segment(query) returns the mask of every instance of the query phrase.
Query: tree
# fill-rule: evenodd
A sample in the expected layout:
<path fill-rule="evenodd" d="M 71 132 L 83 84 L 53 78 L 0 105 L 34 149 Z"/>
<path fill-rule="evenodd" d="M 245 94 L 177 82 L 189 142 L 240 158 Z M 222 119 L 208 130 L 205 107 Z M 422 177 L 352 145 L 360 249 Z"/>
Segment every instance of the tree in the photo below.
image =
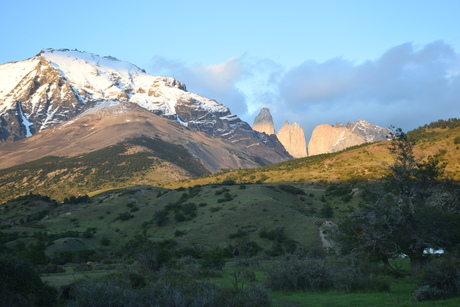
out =
<path fill-rule="evenodd" d="M 0 255 L 0 306 L 54 306 L 57 291 L 53 288 L 47 285 L 42 282 L 38 273 L 36 273 L 30 263 L 19 258 L 6 255 Z"/>
<path fill-rule="evenodd" d="M 460 209 L 458 198 L 458 186 L 439 180 L 445 167 L 436 156 L 429 156 L 425 161 L 418 161 L 413 154 L 413 148 L 414 144 L 401 129 L 396 129 L 390 147 L 390 151 L 394 159 L 393 164 L 388 167 L 390 173 L 382 179 L 382 186 L 380 194 L 375 202 L 361 206 L 355 210 L 351 210 L 340 225 L 340 240 L 344 251 L 355 251 L 368 253 L 372 256 L 383 261 L 387 269 L 394 271 L 388 261 L 389 257 L 403 253 L 409 257 L 411 265 L 411 275 L 415 276 L 419 274 L 422 267 L 424 251 L 428 248 L 436 248 L 447 249 L 455 244 L 459 232 L 458 225 Z"/>

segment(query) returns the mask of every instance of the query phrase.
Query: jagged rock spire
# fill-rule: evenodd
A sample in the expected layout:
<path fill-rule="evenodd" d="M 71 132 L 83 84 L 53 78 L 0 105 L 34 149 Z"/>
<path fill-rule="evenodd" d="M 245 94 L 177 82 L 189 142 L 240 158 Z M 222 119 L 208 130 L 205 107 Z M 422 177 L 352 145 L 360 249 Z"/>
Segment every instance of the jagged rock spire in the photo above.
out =
<path fill-rule="evenodd" d="M 306 157 L 307 155 L 307 149 L 305 137 L 303 130 L 297 122 L 292 125 L 291 126 L 287 120 L 282 127 L 278 132 L 277 136 L 279 140 L 285 148 L 293 157 L 297 158 Z"/>
<path fill-rule="evenodd" d="M 268 108 L 264 107 L 263 107 L 258 115 L 255 117 L 253 125 L 253 130 L 260 132 L 267 133 L 265 134 L 269 135 L 275 134 L 275 131 L 272 117 Z"/>

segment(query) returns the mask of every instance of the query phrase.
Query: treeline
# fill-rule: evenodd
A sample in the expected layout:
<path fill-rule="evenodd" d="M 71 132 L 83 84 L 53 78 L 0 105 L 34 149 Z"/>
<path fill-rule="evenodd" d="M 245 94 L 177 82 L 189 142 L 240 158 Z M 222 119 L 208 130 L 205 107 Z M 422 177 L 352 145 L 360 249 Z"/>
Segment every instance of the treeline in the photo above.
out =
<path fill-rule="evenodd" d="M 418 141 L 424 139 L 428 139 L 434 137 L 440 133 L 434 129 L 452 129 L 460 127 L 460 118 L 451 118 L 447 120 L 441 119 L 437 121 L 417 128 L 413 130 L 408 132 L 407 135 L 411 140 Z"/>

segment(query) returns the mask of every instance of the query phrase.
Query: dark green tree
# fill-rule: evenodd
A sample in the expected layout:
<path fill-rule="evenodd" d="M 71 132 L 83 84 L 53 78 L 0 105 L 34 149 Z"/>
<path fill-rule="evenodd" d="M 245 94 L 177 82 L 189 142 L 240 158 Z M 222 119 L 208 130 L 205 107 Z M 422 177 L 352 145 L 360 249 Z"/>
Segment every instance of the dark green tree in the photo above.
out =
<path fill-rule="evenodd" d="M 0 255 L 0 306 L 54 306 L 57 291 L 42 282 L 39 275 L 34 270 L 30 263 L 19 258 L 4 255 Z"/>
<path fill-rule="evenodd" d="M 393 164 L 388 167 L 390 173 L 382 179 L 382 187 L 381 192 L 376 201 L 370 204 L 364 205 L 355 210 L 351 210 L 339 227 L 339 234 L 338 238 L 344 251 L 355 251 L 367 253 L 384 262 L 386 268 L 393 270 L 388 261 L 389 257 L 403 253 L 409 257 L 411 265 L 411 275 L 415 276 L 419 274 L 422 268 L 424 251 L 428 248 L 438 248 L 446 250 L 454 245 L 459 233 L 458 225 L 460 209 L 458 197 L 458 186 L 439 180 L 445 166 L 436 156 L 429 156 L 425 161 L 418 161 L 415 157 L 413 151 L 414 144 L 401 129 L 396 129 L 390 147 L 390 151 L 394 158 Z"/>

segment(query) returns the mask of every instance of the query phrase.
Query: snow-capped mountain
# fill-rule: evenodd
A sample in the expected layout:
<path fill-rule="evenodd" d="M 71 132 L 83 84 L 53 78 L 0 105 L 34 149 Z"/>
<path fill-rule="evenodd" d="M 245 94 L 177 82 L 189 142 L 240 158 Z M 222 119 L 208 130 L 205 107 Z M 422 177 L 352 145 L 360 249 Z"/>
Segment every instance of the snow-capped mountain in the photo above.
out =
<path fill-rule="evenodd" d="M 103 57 L 93 54 L 75 50 L 59 49 L 61 50 L 45 49 L 35 56 L 23 61 L 7 63 L 0 66 L 0 141 L 10 141 L 23 139 L 73 118 L 81 113 L 108 101 L 114 101 L 118 103 L 132 102 L 155 114 L 177 121 L 188 128 L 223 138 L 247 147 L 249 151 L 256 153 L 258 146 L 268 146 L 278 154 L 277 162 L 291 158 L 278 140 L 252 130 L 250 126 L 235 115 L 224 105 L 214 100 L 187 91 L 186 86 L 173 78 L 153 76 L 131 63 L 122 61 L 112 57 Z"/>

